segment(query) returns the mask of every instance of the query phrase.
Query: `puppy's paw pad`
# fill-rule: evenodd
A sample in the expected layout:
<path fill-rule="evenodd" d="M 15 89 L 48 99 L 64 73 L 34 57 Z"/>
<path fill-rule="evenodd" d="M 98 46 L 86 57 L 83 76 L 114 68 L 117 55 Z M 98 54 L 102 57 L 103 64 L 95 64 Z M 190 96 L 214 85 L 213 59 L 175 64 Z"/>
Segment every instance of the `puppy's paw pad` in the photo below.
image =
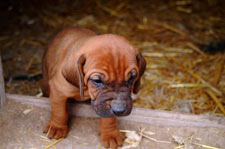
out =
<path fill-rule="evenodd" d="M 46 133 L 47 137 L 51 139 L 58 139 L 64 137 L 68 136 L 67 135 L 67 126 L 57 126 L 50 122 L 45 126 L 45 127 L 43 132 Z"/>

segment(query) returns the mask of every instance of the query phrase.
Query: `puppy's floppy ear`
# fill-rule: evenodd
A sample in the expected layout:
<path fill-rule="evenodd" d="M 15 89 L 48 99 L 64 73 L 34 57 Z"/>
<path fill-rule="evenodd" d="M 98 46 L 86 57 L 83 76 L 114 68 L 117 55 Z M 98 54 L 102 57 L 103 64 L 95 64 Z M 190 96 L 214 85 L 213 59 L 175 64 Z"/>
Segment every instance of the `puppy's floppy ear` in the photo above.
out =
<path fill-rule="evenodd" d="M 80 95 L 81 99 L 85 98 L 84 97 L 84 76 L 83 67 L 85 63 L 86 59 L 84 55 L 81 55 L 78 60 L 77 63 L 77 70 L 79 81 Z"/>
<path fill-rule="evenodd" d="M 136 56 L 137 63 L 139 70 L 139 77 L 134 84 L 133 91 L 134 94 L 137 94 L 139 90 L 141 82 L 139 81 L 141 81 L 141 77 L 143 74 L 146 68 L 146 62 L 142 55 L 138 50 Z"/>
<path fill-rule="evenodd" d="M 67 81 L 71 84 L 75 86 L 80 88 L 80 95 L 81 99 L 83 99 L 84 93 L 84 82 L 83 78 L 84 80 L 83 66 L 85 63 L 85 56 L 83 55 L 81 55 L 78 60 L 77 62 L 73 61 L 71 61 L 65 65 L 62 71 L 62 74 Z M 75 68 L 75 63 L 77 63 L 77 68 Z"/>

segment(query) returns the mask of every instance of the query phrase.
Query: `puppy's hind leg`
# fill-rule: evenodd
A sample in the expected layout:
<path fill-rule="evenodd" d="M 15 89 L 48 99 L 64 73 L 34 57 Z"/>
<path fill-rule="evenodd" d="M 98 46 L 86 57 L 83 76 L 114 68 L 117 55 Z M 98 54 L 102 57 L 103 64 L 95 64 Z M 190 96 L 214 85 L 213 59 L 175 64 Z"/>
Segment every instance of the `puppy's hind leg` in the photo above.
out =
<path fill-rule="evenodd" d="M 44 78 L 42 78 L 41 83 L 41 88 L 43 95 L 43 97 L 49 97 L 49 88 L 48 79 Z"/>
<path fill-rule="evenodd" d="M 42 73 L 41 88 L 42 92 L 44 97 L 49 97 L 50 93 L 49 80 L 47 68 L 46 69 L 45 62 L 42 66 Z"/>

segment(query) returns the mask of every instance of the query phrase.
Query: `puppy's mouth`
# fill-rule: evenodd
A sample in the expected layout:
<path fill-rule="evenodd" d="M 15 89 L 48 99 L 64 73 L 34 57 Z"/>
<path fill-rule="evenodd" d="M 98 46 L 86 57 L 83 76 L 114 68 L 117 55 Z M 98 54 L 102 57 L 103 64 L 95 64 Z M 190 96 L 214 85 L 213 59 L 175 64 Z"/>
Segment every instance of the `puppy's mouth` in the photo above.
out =
<path fill-rule="evenodd" d="M 106 100 L 96 99 L 91 101 L 91 103 L 96 113 L 101 117 L 113 117 L 126 116 L 130 114 L 132 109 L 133 102 L 132 101 L 130 97 L 129 99 L 125 100 L 120 100 L 116 99 L 112 100 Z"/>

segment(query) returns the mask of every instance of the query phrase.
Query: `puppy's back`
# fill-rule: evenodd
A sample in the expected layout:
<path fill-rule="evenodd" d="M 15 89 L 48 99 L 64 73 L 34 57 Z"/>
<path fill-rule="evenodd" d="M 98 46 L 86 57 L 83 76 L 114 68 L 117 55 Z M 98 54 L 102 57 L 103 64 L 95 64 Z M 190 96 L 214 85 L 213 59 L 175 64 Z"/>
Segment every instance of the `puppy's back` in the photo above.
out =
<path fill-rule="evenodd" d="M 51 63 L 55 63 L 59 62 L 61 58 L 64 58 L 68 51 L 70 46 L 74 44 L 80 39 L 95 35 L 96 34 L 92 31 L 87 29 L 77 28 L 73 27 L 75 28 L 67 28 L 62 31 L 53 39 L 48 48 L 44 57 L 46 58 L 43 58 Z"/>
<path fill-rule="evenodd" d="M 43 78 L 41 84 L 41 86 L 44 96 L 48 96 L 49 94 L 49 87 L 48 82 L 51 77 L 56 73 L 57 69 L 60 69 L 60 65 L 63 61 L 65 59 L 66 55 L 70 54 L 68 51 L 72 49 L 70 47 L 75 44 L 77 44 L 78 40 L 88 38 L 88 37 L 96 35 L 93 31 L 86 29 L 71 27 L 72 28 L 67 28 L 58 33 L 54 39 L 53 39 L 49 45 L 48 49 L 45 52 L 43 56 L 42 63 L 42 72 Z"/>

